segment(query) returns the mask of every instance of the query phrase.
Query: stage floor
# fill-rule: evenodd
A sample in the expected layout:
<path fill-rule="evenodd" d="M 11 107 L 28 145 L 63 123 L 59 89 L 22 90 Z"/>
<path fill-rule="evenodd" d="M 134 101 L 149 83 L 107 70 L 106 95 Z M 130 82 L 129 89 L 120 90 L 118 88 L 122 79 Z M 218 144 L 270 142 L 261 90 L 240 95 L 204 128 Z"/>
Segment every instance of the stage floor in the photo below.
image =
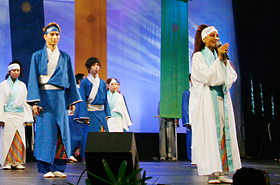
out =
<path fill-rule="evenodd" d="M 207 177 L 203 176 L 198 176 L 196 166 L 192 165 L 187 161 L 154 161 L 146 162 L 140 161 L 140 168 L 146 169 L 147 176 L 154 177 L 148 181 L 148 184 L 158 184 L 187 185 L 207 185 Z M 68 163 L 66 173 L 69 176 L 65 179 L 58 178 L 48 179 L 44 179 L 42 174 L 37 172 L 37 162 L 27 162 L 25 166 L 27 168 L 24 170 L 0 170 L 0 184 L 3 185 L 64 185 L 68 182 L 76 185 L 81 174 L 86 168 L 86 165 L 82 164 L 81 162 L 73 164 L 74 163 Z M 269 172 L 270 176 L 271 185 L 275 185 L 280 184 L 280 162 L 276 161 L 260 160 L 242 160 L 243 167 L 250 167 L 265 170 Z M 85 185 L 85 180 L 87 176 L 86 172 L 81 179 L 78 185 Z"/>

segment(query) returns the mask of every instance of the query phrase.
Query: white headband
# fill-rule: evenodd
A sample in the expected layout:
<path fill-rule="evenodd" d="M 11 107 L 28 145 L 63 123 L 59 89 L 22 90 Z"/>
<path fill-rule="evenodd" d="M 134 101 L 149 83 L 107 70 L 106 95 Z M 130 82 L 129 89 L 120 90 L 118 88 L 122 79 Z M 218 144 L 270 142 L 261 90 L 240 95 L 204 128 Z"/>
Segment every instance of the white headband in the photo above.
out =
<path fill-rule="evenodd" d="M 206 37 L 211 33 L 215 31 L 218 32 L 216 28 L 214 26 L 210 26 L 208 27 L 207 27 L 203 30 L 201 34 L 202 40 Z"/>
<path fill-rule="evenodd" d="M 8 71 L 15 69 L 21 70 L 20 69 L 20 68 L 19 64 L 15 63 L 11 64 L 8 66 Z"/>

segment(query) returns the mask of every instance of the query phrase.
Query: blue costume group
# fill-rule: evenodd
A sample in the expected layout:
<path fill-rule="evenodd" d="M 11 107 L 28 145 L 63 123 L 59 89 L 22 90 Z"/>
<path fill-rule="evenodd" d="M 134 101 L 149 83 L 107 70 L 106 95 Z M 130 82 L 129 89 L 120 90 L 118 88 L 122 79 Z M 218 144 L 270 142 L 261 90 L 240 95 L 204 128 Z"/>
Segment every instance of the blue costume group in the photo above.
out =
<path fill-rule="evenodd" d="M 36 126 L 35 147 L 34 154 L 38 162 L 39 172 L 44 173 L 52 171 L 59 171 L 63 172 L 65 169 L 67 160 L 55 158 L 57 150 L 57 140 L 59 135 L 61 136 L 67 157 L 69 157 L 71 153 L 71 147 L 68 114 L 67 110 L 69 106 L 81 101 L 81 99 L 77 88 L 70 58 L 68 54 L 62 51 L 59 51 L 59 59 L 54 72 L 46 84 L 41 84 L 39 79 L 41 75 L 47 75 L 48 71 L 48 59 L 47 48 L 46 45 L 43 49 L 36 52 L 32 55 L 28 87 L 28 92 L 27 102 L 32 105 L 37 104 L 42 107 L 42 111 L 39 116 L 37 116 Z M 53 88 L 44 88 L 48 85 Z"/>

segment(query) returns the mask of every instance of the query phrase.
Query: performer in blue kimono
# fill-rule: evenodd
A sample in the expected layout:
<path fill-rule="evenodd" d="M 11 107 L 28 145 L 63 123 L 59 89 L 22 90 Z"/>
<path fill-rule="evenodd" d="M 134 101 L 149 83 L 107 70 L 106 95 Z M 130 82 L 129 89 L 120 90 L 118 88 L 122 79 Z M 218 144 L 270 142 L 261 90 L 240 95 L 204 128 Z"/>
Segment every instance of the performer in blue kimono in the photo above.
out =
<path fill-rule="evenodd" d="M 35 156 L 38 162 L 38 171 L 44 174 L 44 178 L 62 177 L 66 177 L 66 174 L 61 173 L 65 171 L 67 160 L 70 156 L 71 150 L 70 133 L 67 109 L 75 111 L 75 104 L 81 101 L 81 99 L 76 84 L 71 62 L 70 57 L 67 53 L 59 50 L 57 44 L 60 38 L 60 28 L 58 24 L 54 23 L 51 23 L 43 28 L 44 38 L 46 40 L 46 44 L 43 49 L 36 52 L 32 55 L 29 77 L 27 102 L 32 106 L 33 111 L 37 116 L 35 142 L 34 156 Z"/>
<path fill-rule="evenodd" d="M 92 57 L 87 60 L 85 65 L 89 73 L 87 77 L 81 81 L 80 88 L 80 93 L 83 101 L 79 104 L 79 110 L 74 114 L 78 114 L 74 117 L 85 123 L 83 129 L 82 157 L 85 159 L 85 155 L 84 153 L 87 140 L 87 136 L 89 132 L 108 132 L 107 120 L 111 115 L 109 106 L 107 98 L 107 90 L 105 81 L 99 78 L 98 73 L 100 69 L 101 65 L 99 59 L 94 57 Z"/>
<path fill-rule="evenodd" d="M 78 162 L 78 160 L 74 157 L 78 157 L 80 154 L 82 142 L 83 136 L 83 122 L 80 122 L 74 119 L 74 113 L 70 113 L 70 111 L 68 111 L 70 131 L 71 143 L 71 155 L 68 160 L 70 161 L 68 162 Z M 79 73 L 75 75 L 77 86 L 78 89 L 80 89 L 80 83 L 83 78 L 84 78 L 84 74 L 80 73 Z M 78 112 L 79 106 L 79 104 L 76 104 L 76 107 L 75 112 Z"/>
<path fill-rule="evenodd" d="M 191 152 L 192 134 L 191 123 L 189 121 L 189 101 L 191 85 L 191 74 L 189 74 L 189 89 L 185 90 L 182 97 L 182 121 L 183 127 L 186 127 L 186 136 L 187 152 L 187 156 L 190 161 L 191 159 Z"/>

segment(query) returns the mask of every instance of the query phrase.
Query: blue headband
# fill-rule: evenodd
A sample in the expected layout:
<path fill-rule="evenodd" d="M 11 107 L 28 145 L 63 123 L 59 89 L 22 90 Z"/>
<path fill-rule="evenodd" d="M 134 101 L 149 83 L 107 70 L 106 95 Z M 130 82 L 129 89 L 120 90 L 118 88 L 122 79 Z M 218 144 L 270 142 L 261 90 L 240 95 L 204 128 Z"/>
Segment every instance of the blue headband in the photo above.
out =
<path fill-rule="evenodd" d="M 51 32 L 59 32 L 59 29 L 55 26 L 50 26 L 50 27 L 46 29 L 45 34 L 46 35 Z"/>

